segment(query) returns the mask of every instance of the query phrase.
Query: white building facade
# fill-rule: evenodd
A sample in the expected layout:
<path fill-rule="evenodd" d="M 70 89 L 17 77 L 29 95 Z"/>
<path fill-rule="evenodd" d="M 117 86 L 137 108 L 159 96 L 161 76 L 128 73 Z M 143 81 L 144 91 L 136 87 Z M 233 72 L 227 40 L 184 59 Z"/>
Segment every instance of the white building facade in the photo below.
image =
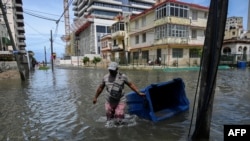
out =
<path fill-rule="evenodd" d="M 8 22 L 7 24 L 9 24 L 13 39 L 14 39 L 15 45 L 17 49 L 20 53 L 26 53 L 25 46 L 26 48 L 25 37 L 24 32 L 25 34 L 24 25 L 24 18 L 23 13 L 22 0 L 2 0 L 3 4 L 6 4 L 6 9 Z M 5 29 L 1 31 L 1 36 L 10 39 L 9 37 L 10 36 L 5 34 L 7 31 L 7 29 Z M 4 21 L 3 16 L 1 16 L 0 21 L 2 24 Z M 13 50 L 9 43 L 7 50 Z M 5 24 L 7 23 L 3 23 Z"/>
<path fill-rule="evenodd" d="M 137 14 L 145 10 L 151 8 L 155 4 L 155 0 L 76 0 L 73 2 L 74 8 L 73 7 L 75 17 L 73 27 L 72 29 L 74 30 L 76 36 L 79 36 L 79 42 L 78 46 L 80 50 L 80 55 L 89 54 L 101 54 L 101 44 L 100 40 L 103 35 L 111 33 L 110 26 L 117 21 L 114 18 L 119 15 Z"/>
<path fill-rule="evenodd" d="M 221 52 L 222 57 L 221 58 L 221 63 L 230 64 L 237 64 L 238 61 L 245 61 L 249 62 L 250 60 L 250 39 L 249 32 L 246 32 L 246 34 L 243 30 L 243 17 L 230 17 L 228 18 L 227 18 L 224 40 Z"/>

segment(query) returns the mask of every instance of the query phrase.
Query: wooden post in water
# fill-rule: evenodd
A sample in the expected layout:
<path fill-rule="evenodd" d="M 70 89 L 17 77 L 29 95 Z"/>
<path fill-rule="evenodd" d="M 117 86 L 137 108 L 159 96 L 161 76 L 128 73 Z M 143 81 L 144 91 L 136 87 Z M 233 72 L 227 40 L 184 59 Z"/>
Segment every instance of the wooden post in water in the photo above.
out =
<path fill-rule="evenodd" d="M 2 0 L 0 0 L 0 6 L 4 20 L 6 26 L 10 39 L 12 46 L 14 51 L 18 51 L 17 50 L 12 34 L 6 14 L 7 14 L 6 9 L 7 7 L 3 5 L 3 4 Z M 25 70 L 21 64 L 18 56 L 19 52 L 17 55 L 15 52 L 14 56 L 15 56 L 16 63 L 17 61 L 17 66 L 19 71 L 21 80 L 25 81 Z"/>
<path fill-rule="evenodd" d="M 228 8 L 228 0 L 211 0 L 210 4 L 209 13 L 207 24 L 205 41 L 204 43 L 203 54 L 201 62 L 201 78 L 200 85 L 199 98 L 197 112 L 195 128 L 194 132 L 191 139 L 196 140 L 209 139 L 210 133 L 210 125 L 212 114 L 214 94 L 215 92 L 216 81 L 218 65 L 220 60 L 221 53 L 221 49 L 223 42 L 226 21 Z"/>

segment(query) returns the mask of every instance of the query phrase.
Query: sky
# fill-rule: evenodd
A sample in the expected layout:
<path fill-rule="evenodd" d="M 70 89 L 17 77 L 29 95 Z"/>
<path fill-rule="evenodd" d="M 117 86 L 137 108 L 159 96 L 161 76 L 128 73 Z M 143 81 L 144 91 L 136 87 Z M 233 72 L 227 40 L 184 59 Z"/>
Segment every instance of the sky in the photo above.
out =
<path fill-rule="evenodd" d="M 25 27 L 26 45 L 26 51 L 30 50 L 34 52 L 35 54 L 35 58 L 40 62 L 45 60 L 45 52 L 47 61 L 50 61 L 51 47 L 51 41 L 50 43 L 51 36 L 51 32 L 52 30 L 53 46 L 53 50 L 57 55 L 57 57 L 63 57 L 63 55 L 65 51 L 65 47 L 66 43 L 65 42 L 61 40 L 61 36 L 65 35 L 64 16 L 61 17 L 62 13 L 63 15 L 64 9 L 63 0 L 23 0 L 24 20 Z M 36 17 L 25 13 L 30 13 L 51 19 L 56 20 L 61 20 L 58 24 L 54 21 Z M 74 17 L 73 16 L 72 5 L 69 9 L 70 14 L 70 22 L 72 22 Z"/>
<path fill-rule="evenodd" d="M 46 58 L 49 62 L 51 52 L 50 33 L 52 30 L 53 46 L 53 51 L 58 55 L 56 56 L 62 58 L 65 51 L 65 47 L 66 43 L 61 40 L 61 35 L 65 35 L 64 16 L 61 17 L 64 11 L 63 0 L 23 0 L 24 18 L 26 42 L 26 51 L 32 50 L 35 54 L 35 58 L 40 62 L 45 60 L 45 51 L 46 53 Z M 229 0 L 228 17 L 236 16 L 243 17 L 243 27 L 246 31 L 247 27 L 248 0 Z M 181 1 L 196 4 L 209 7 L 210 0 L 179 0 Z M 58 20 L 60 19 L 60 21 L 57 25 L 55 21 L 53 21 L 35 17 L 25 13 L 31 13 L 51 19 Z M 71 25 L 74 17 L 73 15 L 72 6 L 69 7 L 70 17 L 70 23 Z"/>

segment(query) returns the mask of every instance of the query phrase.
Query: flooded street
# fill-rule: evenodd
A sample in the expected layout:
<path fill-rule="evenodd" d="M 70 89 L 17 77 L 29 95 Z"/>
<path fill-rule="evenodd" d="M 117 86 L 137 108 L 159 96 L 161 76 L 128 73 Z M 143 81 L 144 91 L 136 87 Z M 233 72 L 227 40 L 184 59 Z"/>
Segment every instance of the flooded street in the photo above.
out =
<path fill-rule="evenodd" d="M 129 141 L 150 141 L 154 140 L 159 141 L 178 141 L 187 140 L 192 113 L 199 71 L 174 72 L 127 70 L 120 70 L 125 73 L 140 89 L 152 83 L 172 80 L 174 78 L 178 77 L 182 78 L 185 83 L 187 96 L 190 102 L 190 110 L 180 114 L 170 119 L 156 123 L 128 115 L 134 123 L 128 126 L 118 127 L 107 126 L 105 119 L 104 100 L 104 94 L 100 95 L 97 104 L 93 105 L 92 102 L 96 89 L 102 78 L 108 71 L 104 69 L 78 68 L 55 68 L 53 73 L 50 69 L 46 71 L 40 70 L 36 70 L 30 74 L 29 79 L 25 82 L 13 80 L 0 80 L 0 140 L 21 141 L 39 140 L 44 141 L 50 140 L 71 141 L 80 141 L 84 140 L 89 141 Z M 220 70 L 218 71 L 213 112 L 210 135 L 211 140 L 223 141 L 223 124 L 250 124 L 250 95 L 249 91 L 250 85 L 250 69 L 231 69 L 229 70 Z M 193 121 L 192 131 L 194 129 L 195 119 Z M 127 86 L 126 93 L 131 91 Z"/>

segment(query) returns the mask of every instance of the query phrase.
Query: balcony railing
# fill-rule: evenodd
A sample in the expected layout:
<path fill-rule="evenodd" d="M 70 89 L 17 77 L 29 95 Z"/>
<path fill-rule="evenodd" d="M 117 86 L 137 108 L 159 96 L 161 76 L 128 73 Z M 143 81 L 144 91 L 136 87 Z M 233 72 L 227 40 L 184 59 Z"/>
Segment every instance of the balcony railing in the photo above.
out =
<path fill-rule="evenodd" d="M 125 31 L 119 31 L 112 33 L 112 38 L 121 38 L 125 37 Z"/>
<path fill-rule="evenodd" d="M 122 50 L 124 48 L 122 46 L 118 45 L 113 45 L 112 48 L 112 50 Z"/>

